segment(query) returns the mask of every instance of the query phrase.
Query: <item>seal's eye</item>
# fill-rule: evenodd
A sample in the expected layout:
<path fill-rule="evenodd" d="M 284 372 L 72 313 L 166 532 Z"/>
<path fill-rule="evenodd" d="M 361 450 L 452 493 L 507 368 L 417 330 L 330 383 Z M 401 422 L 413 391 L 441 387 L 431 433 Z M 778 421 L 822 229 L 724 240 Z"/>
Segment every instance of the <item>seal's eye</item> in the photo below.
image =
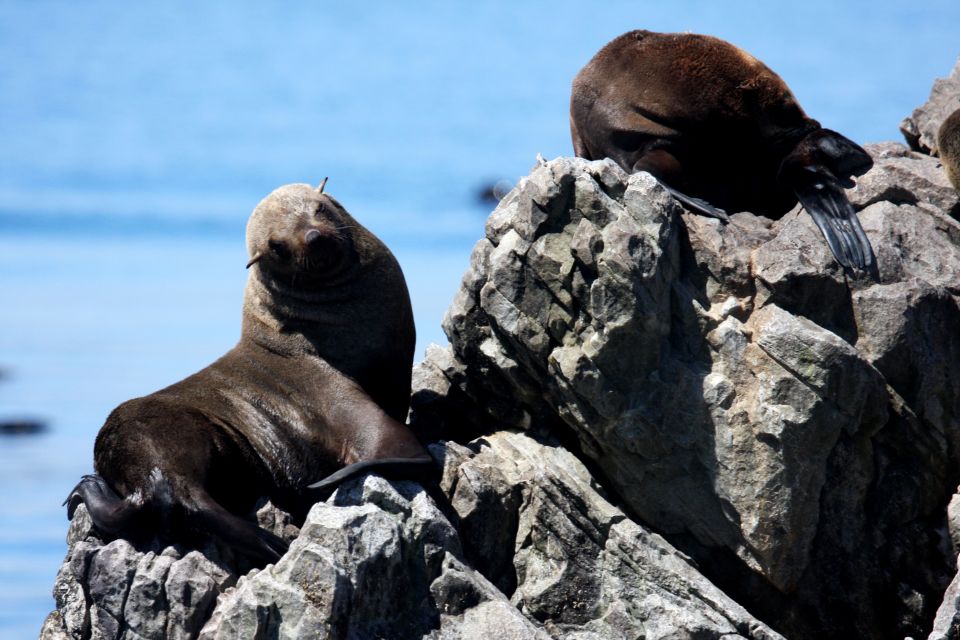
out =
<path fill-rule="evenodd" d="M 290 258 L 290 251 L 282 241 L 270 240 L 268 246 L 273 255 L 280 260 L 284 261 Z"/>

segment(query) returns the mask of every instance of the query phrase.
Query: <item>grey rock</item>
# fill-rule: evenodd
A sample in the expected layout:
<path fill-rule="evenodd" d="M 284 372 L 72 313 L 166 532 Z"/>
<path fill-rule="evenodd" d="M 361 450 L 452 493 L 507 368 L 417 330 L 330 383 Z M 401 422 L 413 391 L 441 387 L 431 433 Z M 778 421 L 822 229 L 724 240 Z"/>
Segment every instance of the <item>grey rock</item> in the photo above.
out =
<path fill-rule="evenodd" d="M 936 614 L 932 630 L 927 640 L 957 640 L 960 636 L 960 573 L 958 573 L 948 587 L 944 595 L 942 603 Z"/>
<path fill-rule="evenodd" d="M 929 97 L 926 103 L 914 110 L 912 114 L 901 122 L 900 128 L 911 149 L 936 156 L 937 150 L 937 133 L 942 122 L 955 110 L 960 107 L 960 60 L 959 58 L 948 78 L 939 78 L 935 80 Z"/>
<path fill-rule="evenodd" d="M 241 579 L 236 586 L 220 596 L 212 617 L 201 632 L 200 638 L 373 638 L 473 638 L 497 636 L 501 625 L 515 638 L 546 638 L 542 631 L 520 614 L 494 586 L 457 558 L 462 554 L 456 530 L 420 486 L 409 482 L 389 482 L 373 475 L 347 482 L 326 502 L 313 506 L 300 535 L 280 562 Z"/>
<path fill-rule="evenodd" d="M 39 640 L 69 640 L 71 636 L 67 632 L 61 615 L 58 610 L 54 610 L 44 619 L 39 636 Z"/>
<path fill-rule="evenodd" d="M 56 578 L 53 593 L 58 608 L 47 619 L 41 633 L 42 638 L 68 637 L 77 639 L 122 638 L 195 638 L 209 615 L 217 595 L 234 584 L 244 568 L 222 558 L 222 552 L 210 544 L 203 553 L 195 550 L 185 554 L 179 546 L 165 547 L 154 541 L 136 547 L 124 539 L 105 542 L 96 535 L 84 505 L 79 505 L 68 532 L 68 554 Z M 283 513 L 278 511 L 273 517 L 283 521 Z"/>
<path fill-rule="evenodd" d="M 948 504 L 947 511 L 947 531 L 950 541 L 952 552 L 956 555 L 960 555 L 960 493 L 955 493 Z"/>
<path fill-rule="evenodd" d="M 954 189 L 938 159 L 908 149 L 896 143 L 888 143 L 866 145 L 866 149 L 874 159 L 875 165 L 871 171 L 858 179 L 856 187 L 848 192 L 849 199 L 858 210 L 876 202 L 886 201 L 897 204 L 928 205 L 935 210 L 945 212 L 955 218 L 960 217 L 960 194 Z"/>
<path fill-rule="evenodd" d="M 931 160 L 893 144 L 871 147 L 877 163 L 851 194 L 878 258 L 879 279 L 855 278 L 837 266 L 813 221 L 798 208 L 777 221 L 737 212 L 729 224 L 684 213 L 649 174 L 626 175 L 610 162 L 562 158 L 538 165 L 496 209 L 443 323 L 452 347 L 434 351 L 421 366 L 431 372 L 433 389 L 445 387 L 493 425 L 537 432 L 570 433 L 632 515 L 679 542 L 720 585 L 789 636 L 884 637 L 921 633 L 931 619 L 953 561 L 940 554 L 935 530 L 957 481 L 952 471 L 960 460 L 960 306 L 960 226 L 950 215 L 957 202 Z M 451 500 L 465 514 L 460 532 L 483 550 L 503 546 L 504 530 L 471 525 L 484 499 L 510 512 L 516 486 L 490 472 L 492 492 L 481 497 L 459 488 Z M 485 569 L 494 583 L 506 590 L 512 578 L 504 557 Z M 450 419 L 446 438 L 464 438 Z"/>
<path fill-rule="evenodd" d="M 850 275 L 839 268 L 811 218 L 798 207 L 776 222 L 741 211 L 727 223 L 686 213 L 649 174 L 627 175 L 610 161 L 541 160 L 492 213 L 443 324 L 451 344 L 431 347 L 414 372 L 410 420 L 442 470 L 437 488 L 368 476 L 352 479 L 312 509 L 302 529 L 267 502 L 254 513 L 260 525 L 292 542 L 289 554 L 260 570 L 211 541 L 197 551 L 152 541 L 101 540 L 81 505 L 68 531 L 68 554 L 53 586 L 57 608 L 44 622 L 40 638 L 488 638 L 584 640 L 614 638 L 845 638 L 958 637 L 956 554 L 960 541 L 957 491 L 960 450 L 960 201 L 934 158 L 893 143 L 868 146 L 876 164 L 849 193 L 878 258 L 877 278 Z M 957 71 L 907 123 L 921 149 L 957 78 Z"/>
<path fill-rule="evenodd" d="M 509 640 L 547 640 L 551 636 L 532 624 L 490 583 L 477 573 L 448 553 L 444 558 L 440 576 L 430 585 L 430 592 L 439 613 L 440 623 L 439 628 L 426 634 L 424 638 L 440 640 L 484 640 L 493 637 Z"/>
<path fill-rule="evenodd" d="M 607 500 L 584 465 L 570 452 L 554 443 L 543 444 L 522 433 L 498 432 L 464 446 L 447 443 L 442 485 L 459 517 L 467 557 L 495 583 L 516 585 L 507 589 L 514 604 L 529 617 L 540 622 L 553 638 L 780 638 L 702 576 L 690 560 L 663 539 L 634 522 Z M 504 565 L 512 561 L 512 580 L 504 579 Z"/>

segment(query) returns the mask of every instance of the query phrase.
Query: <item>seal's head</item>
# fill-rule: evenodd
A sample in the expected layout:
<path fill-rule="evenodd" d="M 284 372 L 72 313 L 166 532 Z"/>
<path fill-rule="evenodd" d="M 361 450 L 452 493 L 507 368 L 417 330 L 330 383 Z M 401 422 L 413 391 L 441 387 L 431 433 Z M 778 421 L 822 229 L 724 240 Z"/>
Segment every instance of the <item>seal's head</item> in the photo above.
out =
<path fill-rule="evenodd" d="M 355 249 L 353 245 L 353 230 L 357 223 L 336 200 L 322 191 L 327 179 L 318 187 L 302 184 L 285 185 L 275 190 L 257 205 L 248 222 L 246 234 L 250 260 L 246 267 L 256 264 L 261 271 L 277 278 L 288 278 L 326 280 L 334 277 L 355 262 Z"/>

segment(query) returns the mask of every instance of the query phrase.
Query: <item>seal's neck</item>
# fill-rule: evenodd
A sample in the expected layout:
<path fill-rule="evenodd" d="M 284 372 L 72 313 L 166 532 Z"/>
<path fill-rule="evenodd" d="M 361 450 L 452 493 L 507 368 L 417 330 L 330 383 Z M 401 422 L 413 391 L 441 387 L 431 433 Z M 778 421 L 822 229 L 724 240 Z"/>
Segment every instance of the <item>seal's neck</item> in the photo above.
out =
<path fill-rule="evenodd" d="M 323 333 L 335 331 L 356 315 L 350 311 L 358 304 L 355 282 L 363 278 L 364 269 L 358 264 L 356 269 L 333 280 L 320 283 L 293 280 L 289 281 L 274 279 L 256 266 L 248 279 L 244 296 L 242 330 L 242 337 L 276 353 L 310 353 L 315 351 L 311 338 Z"/>

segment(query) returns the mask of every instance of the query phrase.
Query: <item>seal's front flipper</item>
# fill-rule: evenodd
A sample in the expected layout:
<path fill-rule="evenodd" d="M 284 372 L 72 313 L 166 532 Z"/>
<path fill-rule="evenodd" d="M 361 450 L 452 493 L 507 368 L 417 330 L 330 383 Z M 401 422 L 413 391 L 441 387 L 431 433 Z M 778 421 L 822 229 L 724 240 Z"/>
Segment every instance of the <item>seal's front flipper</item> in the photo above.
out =
<path fill-rule="evenodd" d="M 661 182 L 662 186 L 677 200 L 695 213 L 697 213 L 718 219 L 725 223 L 729 223 L 729 217 L 724 210 L 714 206 L 701 199 L 689 196 Z"/>
<path fill-rule="evenodd" d="M 873 160 L 864 149 L 839 133 L 826 129 L 817 129 L 803 138 L 783 160 L 779 176 L 781 183 L 791 188 L 820 229 L 838 263 L 845 268 L 868 272 L 877 278 L 875 255 L 854 210 L 842 188 L 853 186 L 852 176 L 862 175 L 872 167 Z"/>
<path fill-rule="evenodd" d="M 343 482 L 366 472 L 371 471 L 388 478 L 418 480 L 425 479 L 431 476 L 435 470 L 435 463 L 429 454 L 425 453 L 418 456 L 407 458 L 385 458 L 360 461 L 347 466 L 319 481 L 308 486 L 308 489 L 321 493 L 330 492 Z"/>
<path fill-rule="evenodd" d="M 335 452 L 337 465 L 341 468 L 332 474 L 302 488 L 310 497 L 325 498 L 338 484 L 370 470 L 386 477 L 400 479 L 424 479 L 437 470 L 435 464 L 410 427 L 387 414 L 358 384 L 344 376 L 341 382 L 341 397 L 350 399 L 330 405 L 324 417 L 329 428 L 336 432 L 338 448 Z"/>
<path fill-rule="evenodd" d="M 808 179 L 793 183 L 796 195 L 821 231 L 838 263 L 845 268 L 874 273 L 875 269 L 875 257 L 870 243 L 851 204 L 837 181 L 827 175 L 811 170 Z"/>
<path fill-rule="evenodd" d="M 68 519 L 72 519 L 79 504 L 84 503 L 95 526 L 105 533 L 114 535 L 130 527 L 136 515 L 142 509 L 142 502 L 136 499 L 122 499 L 113 491 L 102 477 L 98 475 L 85 475 L 70 493 L 63 503 L 67 508 Z"/>

